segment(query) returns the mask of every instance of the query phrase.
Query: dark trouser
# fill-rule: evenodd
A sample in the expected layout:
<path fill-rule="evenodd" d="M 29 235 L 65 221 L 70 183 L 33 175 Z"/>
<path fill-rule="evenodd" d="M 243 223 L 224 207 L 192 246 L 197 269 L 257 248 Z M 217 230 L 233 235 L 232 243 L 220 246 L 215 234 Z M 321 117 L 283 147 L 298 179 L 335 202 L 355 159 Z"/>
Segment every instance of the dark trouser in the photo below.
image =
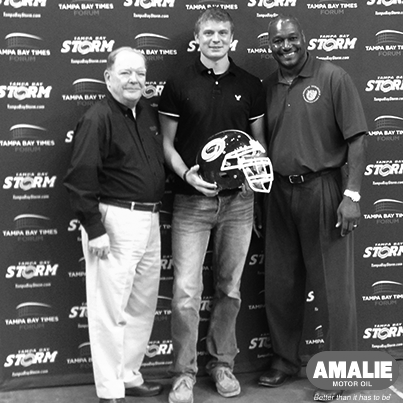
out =
<path fill-rule="evenodd" d="M 302 334 L 306 295 L 305 290 L 307 280 L 314 291 L 316 304 L 327 323 L 323 323 L 326 351 L 356 351 L 357 337 L 356 312 L 354 278 L 353 236 L 340 237 L 341 229 L 335 227 L 337 220 L 337 209 L 342 198 L 342 178 L 339 170 L 334 170 L 301 184 L 291 184 L 286 178 L 276 175 L 271 192 L 268 196 L 266 204 L 265 281 L 266 309 L 274 355 L 272 367 L 289 374 L 296 374 L 300 368 L 299 346 Z"/>

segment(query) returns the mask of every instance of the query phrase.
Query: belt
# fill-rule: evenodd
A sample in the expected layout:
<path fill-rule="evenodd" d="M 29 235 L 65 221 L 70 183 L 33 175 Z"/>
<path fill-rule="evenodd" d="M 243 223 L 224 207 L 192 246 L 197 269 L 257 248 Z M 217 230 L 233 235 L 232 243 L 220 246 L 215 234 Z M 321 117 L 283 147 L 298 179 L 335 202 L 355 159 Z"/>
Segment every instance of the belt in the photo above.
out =
<path fill-rule="evenodd" d="M 285 176 L 278 174 L 280 177 L 288 181 L 289 183 L 294 184 L 301 184 L 311 180 L 315 178 L 329 173 L 340 168 L 333 168 L 331 169 L 326 169 L 321 171 L 308 173 L 299 175 L 291 175 Z"/>
<path fill-rule="evenodd" d="M 134 210 L 152 212 L 152 213 L 156 213 L 160 212 L 161 202 L 155 203 L 144 203 L 140 202 L 128 201 L 118 199 L 108 198 L 101 198 L 100 200 L 101 202 L 106 204 L 128 209 L 132 211 Z"/>

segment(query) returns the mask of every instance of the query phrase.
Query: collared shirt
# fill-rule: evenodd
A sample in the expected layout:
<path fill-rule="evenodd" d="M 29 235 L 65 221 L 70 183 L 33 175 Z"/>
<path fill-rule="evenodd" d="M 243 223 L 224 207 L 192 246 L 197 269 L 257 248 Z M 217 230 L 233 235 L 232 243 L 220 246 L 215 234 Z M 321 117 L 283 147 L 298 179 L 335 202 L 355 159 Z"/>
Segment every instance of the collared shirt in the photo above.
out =
<path fill-rule="evenodd" d="M 310 172 L 317 172 L 325 169 L 341 167 L 346 162 L 348 147 L 347 140 L 358 134 L 365 133 L 368 129 L 362 105 L 356 88 L 350 77 L 341 67 L 325 61 L 318 60 L 308 54 L 308 58 L 300 73 L 290 86 L 282 76 L 279 70 L 275 72 L 264 81 L 266 93 L 267 112 L 266 117 L 268 136 L 267 143 L 274 170 L 282 175 L 302 174 Z"/>
<path fill-rule="evenodd" d="M 105 98 L 90 108 L 79 121 L 75 130 L 72 158 L 64 182 L 69 191 L 72 208 L 79 220 L 86 230 L 90 240 L 107 233 L 101 221 L 101 215 L 98 208 L 99 198 L 108 197 L 130 201 L 145 202 L 159 202 L 164 194 L 165 175 L 163 161 L 162 138 L 158 133 L 158 121 L 156 112 L 142 98 L 136 107 L 136 119 L 134 119 L 132 110 L 117 102 L 109 92 Z"/>
<path fill-rule="evenodd" d="M 208 138 L 221 131 L 232 129 L 240 130 L 250 134 L 250 123 L 264 115 L 264 97 L 263 88 L 260 80 L 237 66 L 230 59 L 230 66 L 226 73 L 216 77 L 214 71 L 204 66 L 198 58 L 196 62 L 177 74 L 166 82 L 159 104 L 159 113 L 178 119 L 178 127 L 175 139 L 175 147 L 178 152 L 188 167 L 195 165 L 197 153 L 207 142 Z M 199 193 L 180 178 L 175 178 L 175 190 L 180 193 Z"/>

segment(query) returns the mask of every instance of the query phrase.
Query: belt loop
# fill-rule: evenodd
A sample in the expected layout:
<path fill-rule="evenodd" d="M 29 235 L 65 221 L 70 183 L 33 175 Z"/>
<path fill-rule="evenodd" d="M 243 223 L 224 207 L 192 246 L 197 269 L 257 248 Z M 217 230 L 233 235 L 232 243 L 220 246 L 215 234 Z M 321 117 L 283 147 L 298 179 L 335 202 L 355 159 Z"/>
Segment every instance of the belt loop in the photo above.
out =
<path fill-rule="evenodd" d="M 136 203 L 135 202 L 131 202 L 131 205 L 130 210 L 133 211 Z"/>

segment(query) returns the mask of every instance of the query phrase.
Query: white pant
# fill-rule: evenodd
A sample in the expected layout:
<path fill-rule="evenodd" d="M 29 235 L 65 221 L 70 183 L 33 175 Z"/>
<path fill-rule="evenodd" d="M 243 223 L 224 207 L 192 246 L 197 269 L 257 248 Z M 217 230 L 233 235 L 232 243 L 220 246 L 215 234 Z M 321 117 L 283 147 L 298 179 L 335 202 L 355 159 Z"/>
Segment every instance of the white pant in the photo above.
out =
<path fill-rule="evenodd" d="M 100 259 L 88 252 L 88 237 L 86 231 L 82 229 L 82 240 L 84 255 L 86 262 L 86 281 L 88 316 L 92 361 L 96 388 L 98 397 L 108 399 L 125 397 L 125 387 L 139 386 L 144 382 L 139 370 L 142 363 L 151 332 L 157 303 L 161 265 L 160 252 L 159 213 L 134 211 L 101 203 L 100 208 L 107 233 L 110 237 L 111 251 L 107 259 Z"/>

